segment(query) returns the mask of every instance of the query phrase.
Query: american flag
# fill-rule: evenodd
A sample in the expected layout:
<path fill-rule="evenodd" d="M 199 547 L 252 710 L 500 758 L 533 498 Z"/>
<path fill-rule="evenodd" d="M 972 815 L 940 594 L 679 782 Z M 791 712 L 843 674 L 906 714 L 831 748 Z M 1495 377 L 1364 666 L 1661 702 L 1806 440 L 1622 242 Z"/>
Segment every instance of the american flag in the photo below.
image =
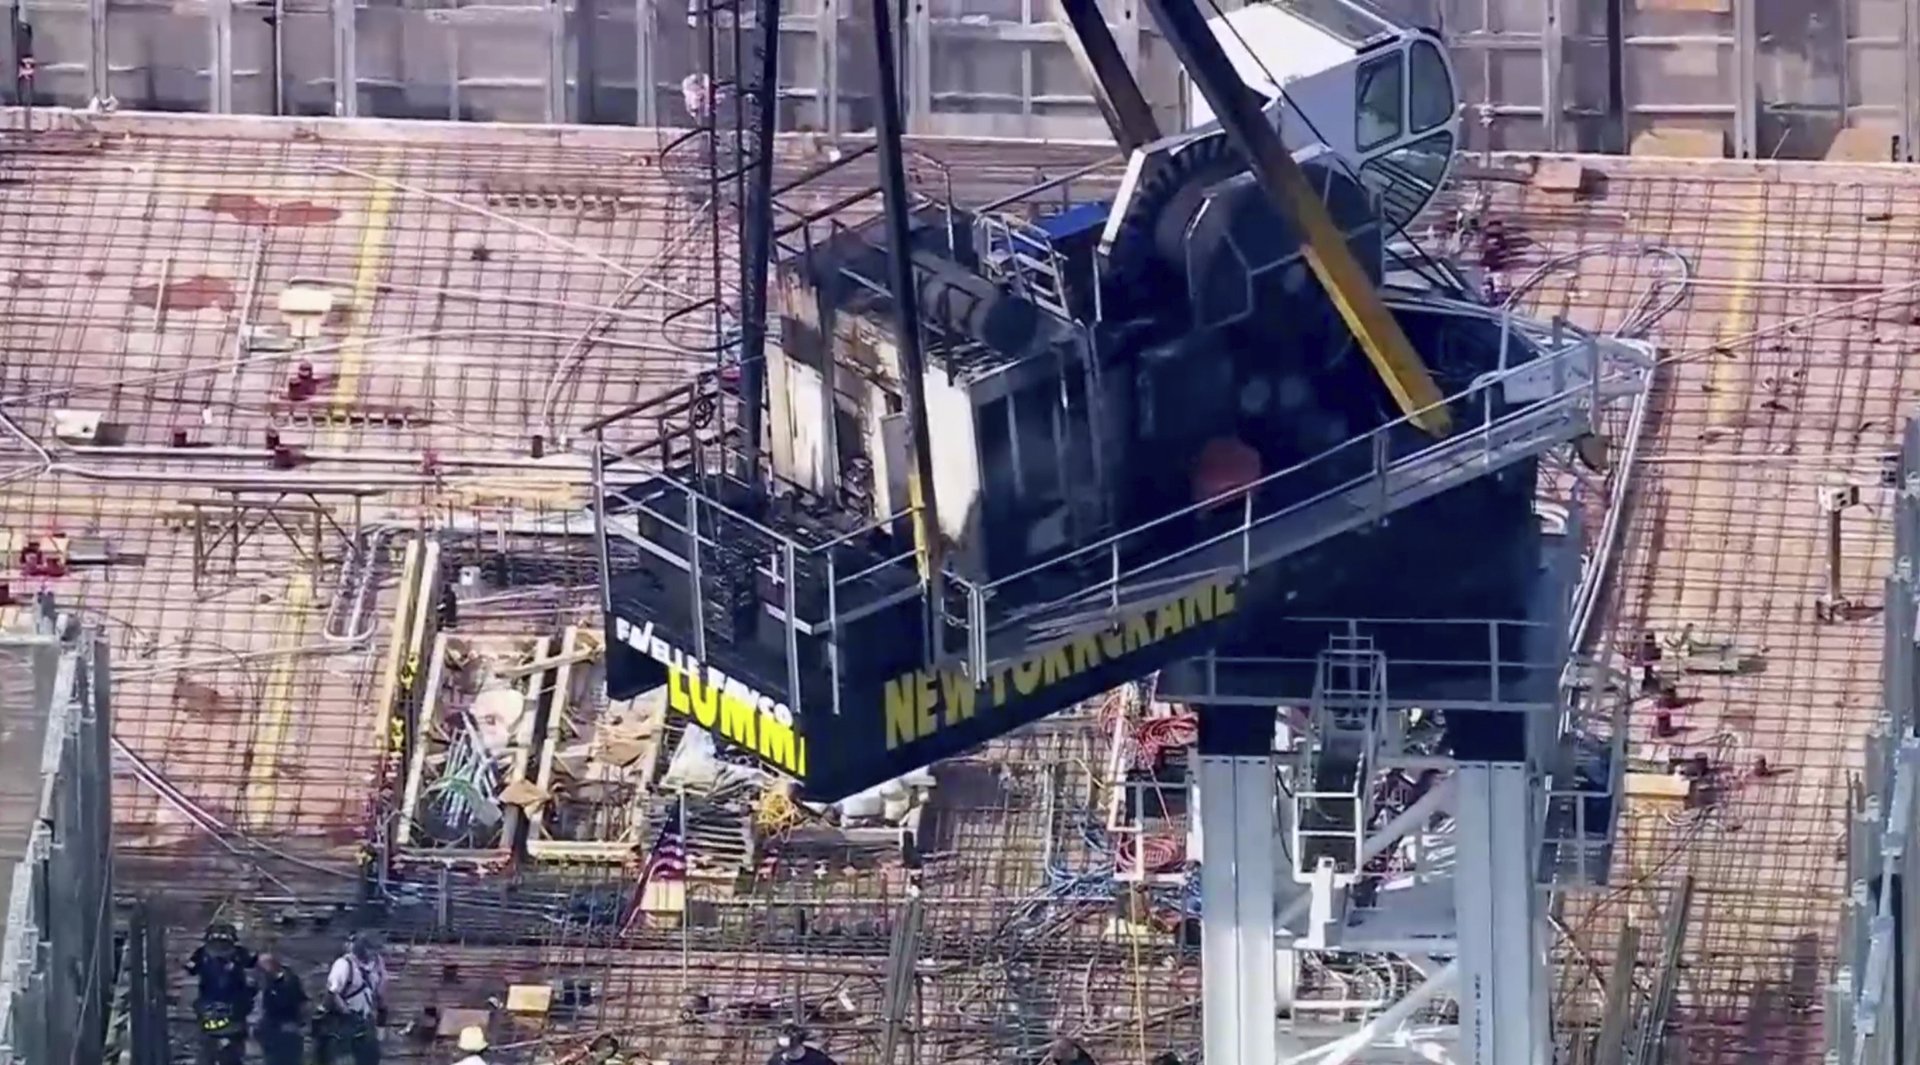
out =
<path fill-rule="evenodd" d="M 649 852 L 633 892 L 630 912 L 625 924 L 629 929 L 639 916 L 646 888 L 651 881 L 673 882 L 685 880 L 688 871 L 686 845 L 684 833 L 685 809 L 684 798 L 676 802 L 665 821 Z"/>

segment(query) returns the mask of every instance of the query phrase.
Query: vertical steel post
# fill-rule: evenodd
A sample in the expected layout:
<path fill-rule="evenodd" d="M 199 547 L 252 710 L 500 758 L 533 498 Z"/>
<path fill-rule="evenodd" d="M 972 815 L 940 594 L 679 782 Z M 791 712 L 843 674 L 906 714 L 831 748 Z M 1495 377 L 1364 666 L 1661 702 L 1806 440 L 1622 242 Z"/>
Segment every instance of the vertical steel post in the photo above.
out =
<path fill-rule="evenodd" d="M 877 141 L 887 226 L 888 253 L 895 319 L 896 342 L 913 456 L 909 485 L 922 578 L 927 600 L 931 650 L 936 661 L 944 653 L 944 602 L 941 540 L 924 382 L 926 371 L 920 343 L 920 324 L 911 258 L 911 230 L 902 143 L 903 120 L 895 60 L 892 20 L 888 0 L 871 0 L 879 118 Z"/>
<path fill-rule="evenodd" d="M 739 354 L 744 464 L 743 479 L 758 493 L 766 388 L 767 294 L 773 220 L 773 161 L 779 97 L 779 0 L 758 0 L 755 19 L 762 38 L 759 69 L 752 96 L 753 113 L 757 116 L 751 162 L 740 160 L 739 169 L 750 170 L 751 184 L 745 203 L 745 235 L 741 346 Z"/>
<path fill-rule="evenodd" d="M 1630 142 L 1625 94 L 1625 53 L 1624 6 L 1627 0 L 1607 0 L 1605 15 L 1605 36 L 1607 69 L 1606 128 L 1603 150 L 1619 154 L 1626 154 Z"/>
<path fill-rule="evenodd" d="M 636 121 L 639 126 L 650 128 L 659 126 L 655 53 L 658 36 L 658 25 L 655 0 L 635 0 L 636 65 L 635 69 Z"/>

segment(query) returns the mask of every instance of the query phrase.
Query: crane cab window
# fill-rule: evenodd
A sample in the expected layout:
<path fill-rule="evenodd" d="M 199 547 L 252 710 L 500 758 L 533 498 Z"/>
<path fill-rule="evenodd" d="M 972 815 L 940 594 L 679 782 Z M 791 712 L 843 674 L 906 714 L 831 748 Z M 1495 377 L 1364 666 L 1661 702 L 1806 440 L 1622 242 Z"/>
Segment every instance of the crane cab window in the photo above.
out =
<path fill-rule="evenodd" d="M 1420 40 L 1412 45 L 1408 53 L 1410 92 L 1410 132 L 1414 134 L 1424 133 L 1450 121 L 1455 114 L 1455 94 L 1444 59 L 1438 47 L 1431 42 Z"/>
<path fill-rule="evenodd" d="M 1396 50 L 1364 63 L 1359 69 L 1357 76 L 1356 148 L 1364 153 L 1399 137 L 1403 127 L 1405 97 L 1402 68 L 1402 53 Z"/>

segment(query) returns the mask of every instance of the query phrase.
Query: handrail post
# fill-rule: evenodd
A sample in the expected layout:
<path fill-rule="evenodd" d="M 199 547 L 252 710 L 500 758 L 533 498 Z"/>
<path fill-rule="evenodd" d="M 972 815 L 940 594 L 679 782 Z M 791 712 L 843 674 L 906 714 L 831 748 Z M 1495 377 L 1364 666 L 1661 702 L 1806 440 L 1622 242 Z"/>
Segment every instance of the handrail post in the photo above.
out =
<path fill-rule="evenodd" d="M 1378 510 L 1375 517 L 1376 522 L 1386 519 L 1389 496 L 1387 476 L 1390 453 L 1388 443 L 1390 433 L 1385 427 L 1375 432 L 1372 448 L 1374 475 L 1378 488 Z"/>
<path fill-rule="evenodd" d="M 1252 490 L 1247 490 L 1243 496 L 1243 524 L 1241 532 L 1241 545 L 1242 549 L 1241 570 L 1243 574 L 1251 572 L 1251 530 L 1253 522 L 1253 502 L 1254 494 Z"/>
<path fill-rule="evenodd" d="M 1119 540 L 1115 539 L 1109 546 L 1109 550 L 1111 562 L 1110 569 L 1110 587 L 1109 591 L 1110 609 L 1118 611 L 1120 604 L 1121 558 L 1119 547 Z"/>
<path fill-rule="evenodd" d="M 789 539 L 783 543 L 784 593 L 783 604 L 785 616 L 785 649 L 789 691 L 789 708 L 797 708 L 802 705 L 798 653 L 797 584 L 797 554 L 794 542 Z"/>
<path fill-rule="evenodd" d="M 694 657 L 702 663 L 706 661 L 703 590 L 700 536 L 698 514 L 698 496 L 692 489 L 682 486 L 687 501 L 686 512 L 688 543 L 687 555 L 689 571 Z"/>
<path fill-rule="evenodd" d="M 837 564 L 832 547 L 826 549 L 827 569 L 827 654 L 831 689 L 831 711 L 834 716 L 839 716 L 841 709 L 841 693 L 839 651 L 839 640 L 841 633 L 840 621 L 838 617 L 837 574 Z"/>
<path fill-rule="evenodd" d="M 595 498 L 593 502 L 597 562 L 600 572 L 602 614 L 612 614 L 612 608 L 610 554 L 607 541 L 606 509 L 607 491 L 604 460 L 605 456 L 604 428 L 596 428 L 594 432 L 592 469 L 593 473 Z"/>

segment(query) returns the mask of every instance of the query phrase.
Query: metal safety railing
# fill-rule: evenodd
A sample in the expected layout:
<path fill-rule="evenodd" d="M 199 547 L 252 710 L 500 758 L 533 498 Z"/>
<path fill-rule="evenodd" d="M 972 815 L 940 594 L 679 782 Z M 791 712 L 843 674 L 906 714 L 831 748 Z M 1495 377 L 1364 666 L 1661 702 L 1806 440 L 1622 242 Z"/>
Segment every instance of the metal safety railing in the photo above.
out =
<path fill-rule="evenodd" d="M 1641 393 L 1650 379 L 1653 358 L 1644 346 L 1580 334 L 1566 326 L 1547 327 L 1507 317 L 1503 329 L 1529 334 L 1549 348 L 1536 359 L 1480 378 L 1468 389 L 1445 401 L 1459 423 L 1478 422 L 1438 442 L 1413 427 L 1417 414 L 1400 418 L 1288 468 L 1011 575 L 980 583 L 951 576 L 968 598 L 966 659 L 974 675 L 985 675 L 996 661 L 1021 653 L 1033 643 L 1035 620 L 1046 618 L 1051 628 L 1040 637 L 1050 641 L 1106 626 L 1136 598 L 1177 580 L 1230 579 L 1592 431 L 1598 410 L 1612 399 Z M 1182 524 L 1201 528 L 1197 538 L 1179 537 Z M 1176 537 L 1184 542 L 1172 550 L 1155 549 Z"/>
<path fill-rule="evenodd" d="M 1302 644 L 1300 653 L 1237 657 L 1208 651 L 1160 674 L 1156 691 L 1170 701 L 1208 705 L 1310 705 L 1326 692 L 1321 674 L 1328 661 L 1326 641 L 1368 640 L 1403 681 L 1391 690 L 1383 687 L 1381 709 L 1396 711 L 1536 711 L 1553 707 L 1566 655 L 1556 626 L 1544 621 L 1462 618 L 1303 618 L 1278 619 L 1265 623 L 1266 639 L 1275 645 Z M 1243 691 L 1235 676 L 1249 678 Z M 1538 699 L 1522 697 L 1542 692 Z"/>

